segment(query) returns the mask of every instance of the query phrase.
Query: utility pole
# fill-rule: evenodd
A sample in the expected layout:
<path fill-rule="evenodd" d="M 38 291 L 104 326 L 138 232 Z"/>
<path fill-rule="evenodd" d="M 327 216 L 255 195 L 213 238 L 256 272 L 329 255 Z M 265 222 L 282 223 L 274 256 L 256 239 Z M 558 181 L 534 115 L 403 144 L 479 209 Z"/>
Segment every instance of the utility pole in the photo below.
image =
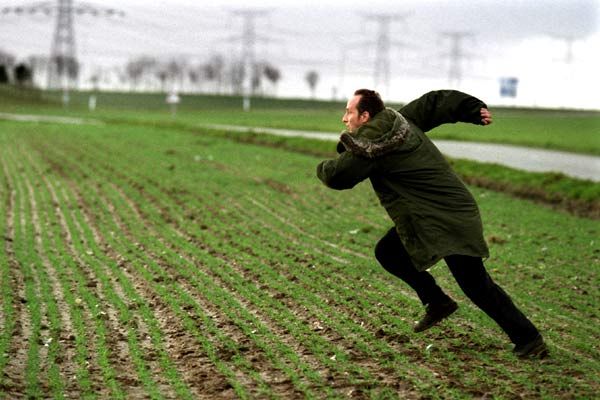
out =
<path fill-rule="evenodd" d="M 33 15 L 38 13 L 46 15 L 56 14 L 55 26 L 48 65 L 48 77 L 47 88 L 52 89 L 63 89 L 63 104 L 69 104 L 69 90 L 76 86 L 76 81 L 79 65 L 76 54 L 74 23 L 74 16 L 89 15 L 96 17 L 101 16 L 124 16 L 123 12 L 110 8 L 100 8 L 94 5 L 83 3 L 74 4 L 72 0 L 57 0 L 56 2 L 48 1 L 12 7 L 5 7 L 0 10 L 0 14 L 12 14 L 21 15 L 26 14 Z"/>
<path fill-rule="evenodd" d="M 364 17 L 368 20 L 374 20 L 378 25 L 378 30 L 375 42 L 374 87 L 382 85 L 387 94 L 390 84 L 390 50 L 392 45 L 401 46 L 406 46 L 404 43 L 390 40 L 390 28 L 391 22 L 404 20 L 409 14 L 378 14 L 369 14 Z"/>
<path fill-rule="evenodd" d="M 243 111 L 249 111 L 251 107 L 251 98 L 253 90 L 253 80 L 258 72 L 256 66 L 256 59 L 255 48 L 257 40 L 268 40 L 258 36 L 256 32 L 256 19 L 267 15 L 270 11 L 266 10 L 248 9 L 231 11 L 236 16 L 243 18 L 243 26 L 241 38 L 236 38 L 242 42 L 242 61 L 244 68 L 243 97 Z"/>
<path fill-rule="evenodd" d="M 450 61 L 449 72 L 449 85 L 453 88 L 457 88 L 460 86 L 462 79 L 462 60 L 470 56 L 463 52 L 463 40 L 473 36 L 473 34 L 469 32 L 453 31 L 448 32 L 443 32 L 442 35 L 450 39 L 450 53 L 447 55 Z"/>

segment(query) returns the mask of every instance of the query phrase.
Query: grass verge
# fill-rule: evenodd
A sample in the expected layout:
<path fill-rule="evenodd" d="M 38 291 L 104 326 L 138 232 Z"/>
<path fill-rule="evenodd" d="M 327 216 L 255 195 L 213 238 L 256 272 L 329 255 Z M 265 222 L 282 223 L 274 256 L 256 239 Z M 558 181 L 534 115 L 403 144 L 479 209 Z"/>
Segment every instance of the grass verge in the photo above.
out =
<path fill-rule="evenodd" d="M 156 123 L 175 121 L 189 125 L 208 124 L 223 124 L 331 132 L 339 132 L 343 127 L 341 120 L 345 101 L 321 101 L 301 99 L 281 99 L 261 97 L 252 99 L 252 111 L 242 112 L 242 100 L 240 96 L 183 94 L 176 116 L 172 116 L 166 104 L 164 93 L 81 92 L 71 92 L 69 107 L 64 107 L 61 102 L 62 92 L 29 90 L 0 85 L 0 111 L 33 114 L 57 115 L 108 120 L 118 118 Z M 430 134 L 432 138 L 503 143 L 589 154 L 600 155 L 600 112 L 579 110 L 508 108 L 490 105 L 494 118 L 494 123 L 483 130 L 462 124 L 447 124 L 434 129 Z M 93 112 L 88 110 L 88 101 L 91 95 L 95 95 L 97 107 Z M 402 105 L 389 103 L 390 107 L 397 109 Z"/>
<path fill-rule="evenodd" d="M 600 183 L 572 178 L 560 173 L 541 173 L 524 171 L 496 164 L 482 163 L 460 159 L 449 159 L 452 166 L 465 182 L 471 185 L 506 193 L 516 197 L 530 200 L 566 211 L 572 214 L 589 218 L 600 219 Z M 248 143 L 283 149 L 290 151 L 322 157 L 335 157 L 335 144 L 315 139 L 284 137 L 259 133 L 241 133 L 224 130 L 191 128 L 183 124 L 165 123 L 158 126 L 181 129 L 194 132 L 200 135 L 208 135 L 225 138 L 242 143 Z"/>

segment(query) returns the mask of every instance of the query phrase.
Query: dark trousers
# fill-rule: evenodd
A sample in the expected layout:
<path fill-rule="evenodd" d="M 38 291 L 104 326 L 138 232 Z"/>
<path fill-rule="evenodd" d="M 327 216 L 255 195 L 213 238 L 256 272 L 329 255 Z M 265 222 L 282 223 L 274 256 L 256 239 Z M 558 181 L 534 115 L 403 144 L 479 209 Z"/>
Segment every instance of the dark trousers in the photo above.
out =
<path fill-rule="evenodd" d="M 506 292 L 494 282 L 485 269 L 481 258 L 462 255 L 452 255 L 444 258 L 452 274 L 466 296 L 498 324 L 515 344 L 522 344 L 533 340 L 538 334 L 537 329 L 514 304 Z M 396 232 L 395 228 L 391 228 L 387 233 L 376 245 L 375 254 L 378 261 L 387 271 L 401 279 L 414 289 L 423 304 L 429 304 L 442 303 L 450 299 L 437 284 L 429 271 L 417 271 Z"/>

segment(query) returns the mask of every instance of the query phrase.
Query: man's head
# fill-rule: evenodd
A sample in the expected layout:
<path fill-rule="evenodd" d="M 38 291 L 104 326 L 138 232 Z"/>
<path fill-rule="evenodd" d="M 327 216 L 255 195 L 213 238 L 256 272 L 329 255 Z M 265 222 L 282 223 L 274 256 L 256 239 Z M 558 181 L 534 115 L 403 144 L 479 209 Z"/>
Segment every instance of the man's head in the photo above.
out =
<path fill-rule="evenodd" d="M 342 120 L 349 132 L 354 133 L 361 126 L 366 123 L 378 113 L 385 108 L 384 104 L 379 94 L 375 91 L 367 89 L 360 89 L 355 91 L 354 96 L 349 100 Z"/>

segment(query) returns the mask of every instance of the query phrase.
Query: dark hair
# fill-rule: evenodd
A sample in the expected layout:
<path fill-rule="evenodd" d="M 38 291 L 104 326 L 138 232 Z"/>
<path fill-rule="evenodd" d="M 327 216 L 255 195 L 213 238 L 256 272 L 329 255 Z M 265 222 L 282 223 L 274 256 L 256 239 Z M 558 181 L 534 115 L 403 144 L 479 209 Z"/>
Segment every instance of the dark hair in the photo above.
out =
<path fill-rule="evenodd" d="M 357 108 L 360 115 L 365 111 L 369 112 L 371 118 L 381 111 L 385 108 L 384 104 L 378 92 L 368 89 L 359 89 L 355 91 L 354 95 L 360 95 L 361 97 L 357 105 Z"/>

